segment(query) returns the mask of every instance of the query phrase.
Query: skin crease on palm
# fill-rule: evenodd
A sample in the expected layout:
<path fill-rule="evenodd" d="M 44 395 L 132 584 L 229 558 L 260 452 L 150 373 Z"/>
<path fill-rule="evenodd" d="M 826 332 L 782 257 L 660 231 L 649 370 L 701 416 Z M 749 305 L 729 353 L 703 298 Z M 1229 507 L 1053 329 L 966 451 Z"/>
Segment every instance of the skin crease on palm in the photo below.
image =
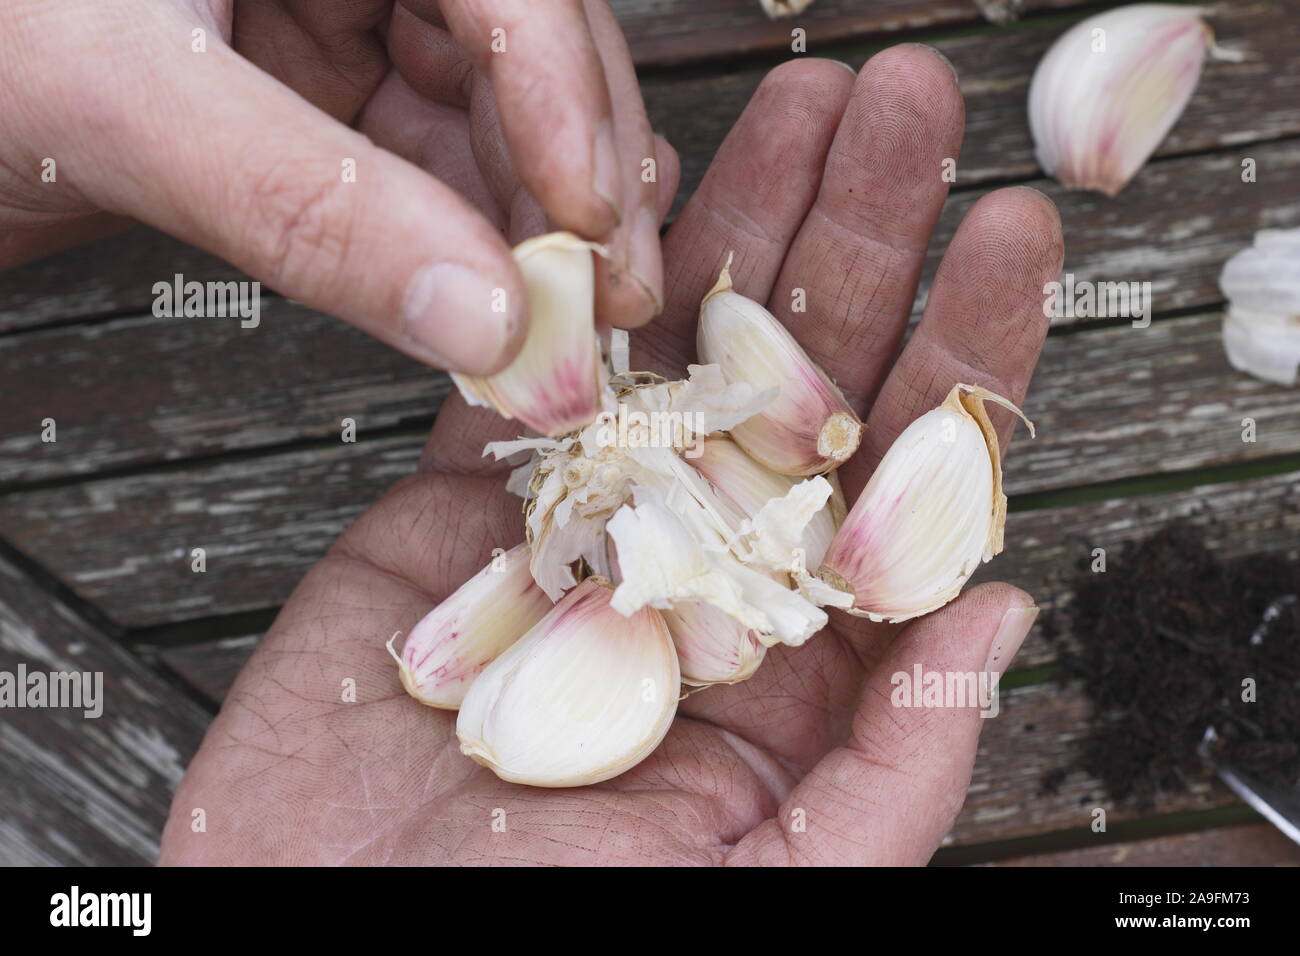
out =
<path fill-rule="evenodd" d="M 613 780 L 586 788 L 551 790 L 509 785 L 458 753 L 454 714 L 425 708 L 404 694 L 383 643 L 396 631 L 404 632 L 489 559 L 491 550 L 523 539 L 519 501 L 503 491 L 505 470 L 479 455 L 485 441 L 514 436 L 518 427 L 452 397 L 441 411 L 417 474 L 402 481 L 352 525 L 297 589 L 231 690 L 179 790 L 163 840 L 164 863 L 471 864 L 924 864 L 942 840 L 964 799 L 982 720 L 974 708 L 899 709 L 890 705 L 890 675 L 917 665 L 940 671 L 1002 670 L 1035 614 L 1030 596 L 1003 584 L 981 584 L 934 614 L 902 626 L 873 625 L 841 615 L 800 649 L 775 648 L 747 683 L 707 689 L 684 700 L 667 738 L 647 760 Z M 767 303 L 842 387 L 869 425 L 862 448 L 840 474 L 852 500 L 895 435 L 960 381 L 982 384 L 1018 402 L 1024 397 L 1046 330 L 1040 288 L 1059 274 L 1064 249 L 1055 207 L 1032 189 L 999 189 L 973 205 L 947 250 L 920 324 L 899 351 L 928 241 L 945 196 L 943 159 L 958 156 L 964 111 L 951 68 L 927 47 L 899 46 L 875 56 L 856 77 L 841 64 L 807 58 L 769 73 L 720 149 L 705 179 L 664 238 L 666 311 L 633 339 L 633 366 L 672 374 L 692 360 L 697 305 L 730 250 L 739 291 Z M 791 314 L 791 289 L 806 289 L 808 312 Z M 357 703 L 341 702 L 343 680 L 355 679 Z M 192 832 L 194 809 L 204 809 L 206 831 Z M 1004 449 L 1013 423 L 998 415 Z M 660 180 L 664 200 L 676 186 Z"/>
<path fill-rule="evenodd" d="M 161 0 L 146 7 L 124 0 L 10 1 L 0 11 L 0 93 L 0 268 L 142 220 L 222 255 L 281 293 L 331 312 L 430 364 L 483 370 L 500 364 L 523 320 L 480 317 L 466 330 L 444 309 L 433 338 L 415 341 L 394 324 L 410 277 L 425 260 L 462 262 L 519 295 L 508 244 L 560 225 L 609 244 L 597 291 L 601 315 L 630 328 L 662 315 L 633 336 L 633 365 L 678 377 L 693 356 L 696 308 L 730 250 L 737 290 L 766 303 L 843 388 L 869 425 L 860 452 L 840 473 L 851 501 L 895 435 L 961 380 L 1022 400 L 1046 331 L 1040 288 L 1059 274 L 1063 241 L 1053 205 L 1030 189 L 998 190 L 972 206 L 946 254 L 921 323 L 899 353 L 930 234 L 946 193 L 942 162 L 959 154 L 964 109 L 949 65 L 926 47 L 900 46 L 875 56 L 856 78 L 840 64 L 806 57 L 773 70 L 765 79 L 662 244 L 647 258 L 644 235 L 665 216 L 678 182 L 676 153 L 650 133 L 623 40 L 603 2 L 555 2 L 548 17 L 525 17 L 526 0 Z M 964 800 L 982 719 L 974 709 L 894 709 L 888 675 L 913 668 L 963 672 L 1004 665 L 1033 616 L 1031 597 L 1005 585 L 979 585 L 937 613 L 899 628 L 839 616 L 801 649 L 773 648 L 753 680 L 689 696 L 661 747 L 629 773 L 590 788 L 547 790 L 508 785 L 458 753 L 453 714 L 424 708 L 403 693 L 385 645 L 523 533 L 519 501 L 504 491 L 504 470 L 479 456 L 485 441 L 516 436 L 518 427 L 451 397 L 441 411 L 419 468 L 361 516 L 302 581 L 234 685 L 177 793 L 162 845 L 162 863 L 579 864 L 926 863 Z M 613 204 L 589 186 L 598 176 L 583 160 L 601 116 L 611 120 L 617 158 Z M 519 59 L 490 60 L 473 48 L 502 21 Z M 323 187 L 344 155 L 360 158 L 353 192 Z M 215 35 L 205 60 L 189 52 L 196 21 Z M 59 160 L 58 183 L 33 185 L 45 156 Z M 659 182 L 641 187 L 642 157 L 656 158 Z M 807 313 L 790 313 L 792 289 L 806 289 Z M 342 702 L 344 681 L 356 681 L 356 703 Z M 1012 421 L 995 412 L 1005 449 Z"/>

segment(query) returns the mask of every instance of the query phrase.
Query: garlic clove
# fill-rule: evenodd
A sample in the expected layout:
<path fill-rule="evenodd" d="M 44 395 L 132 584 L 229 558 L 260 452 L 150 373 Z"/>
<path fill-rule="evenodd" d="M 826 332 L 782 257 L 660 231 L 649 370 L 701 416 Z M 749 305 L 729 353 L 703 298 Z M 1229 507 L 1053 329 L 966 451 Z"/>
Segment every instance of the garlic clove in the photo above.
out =
<path fill-rule="evenodd" d="M 937 609 L 953 599 L 979 564 L 1002 550 L 1007 498 L 1002 492 L 999 442 L 983 404 L 990 401 L 1012 410 L 1034 428 L 1015 405 L 985 389 L 960 384 L 954 387 L 940 406 L 916 419 L 893 443 L 843 523 L 824 560 L 818 575 L 825 583 L 854 597 L 850 612 L 879 621 L 904 621 Z"/>
<path fill-rule="evenodd" d="M 801 483 L 791 476 L 777 474 L 748 455 L 737 443 L 723 436 L 707 438 L 702 444 L 697 457 L 685 459 L 721 493 L 731 500 L 753 522 L 773 500 L 784 499 Z M 829 506 L 818 506 L 804 524 L 798 540 L 783 563 L 788 566 L 792 561 L 798 561 L 802 566 L 814 569 L 819 567 L 838 527 L 837 519 L 842 520 L 845 514 L 843 498 L 835 473 L 831 472 L 828 478 L 818 479 L 829 483 Z"/>
<path fill-rule="evenodd" d="M 1262 230 L 1256 235 L 1252 246 L 1237 253 L 1225 264 L 1218 283 L 1229 304 L 1224 318 L 1223 342 L 1232 367 L 1268 382 L 1290 386 L 1300 381 L 1300 228 L 1288 230 Z"/>
<path fill-rule="evenodd" d="M 736 683 L 748 679 L 755 672 L 765 656 L 766 648 L 755 633 L 724 612 L 706 603 L 682 601 L 671 610 L 661 611 L 676 648 L 683 683 L 693 686 Z"/>
<path fill-rule="evenodd" d="M 782 475 L 813 475 L 837 467 L 856 451 L 863 426 L 835 384 L 809 357 L 782 324 L 760 304 L 732 290 L 729 255 L 718 281 L 702 301 L 697 336 L 697 350 L 702 362 L 718 365 L 728 382 L 746 382 L 761 392 L 774 387 L 780 390 L 776 398 L 752 416 L 730 428 L 734 440 L 756 460 Z"/>
<path fill-rule="evenodd" d="M 591 253 L 602 248 L 563 231 L 539 236 L 519 244 L 513 254 L 525 281 L 531 323 L 523 347 L 512 363 L 500 372 L 487 378 L 452 374 L 461 393 L 471 405 L 491 407 L 507 418 L 517 419 L 541 434 L 556 437 L 589 424 L 599 412 L 606 375 L 594 322 L 594 265 Z"/>
<path fill-rule="evenodd" d="M 389 650 L 398 663 L 400 680 L 409 694 L 423 704 L 442 709 L 458 709 L 471 683 L 488 664 L 523 635 L 551 609 L 553 603 L 534 582 L 529 567 L 529 547 L 524 543 L 496 558 L 432 610 L 409 632 L 399 656 L 389 641 Z"/>
<path fill-rule="evenodd" d="M 1213 34 L 1196 7 L 1149 3 L 1119 7 L 1085 19 L 1063 34 L 1042 58 L 1032 78 L 1028 100 L 1029 122 L 1040 166 L 1066 187 L 1095 190 L 1113 197 L 1132 179 L 1178 119 L 1196 87 L 1207 50 L 1223 58 L 1232 58 L 1213 46 Z"/>
<path fill-rule="evenodd" d="M 540 622 L 485 669 L 466 693 L 456 724 L 462 752 L 507 781 L 545 787 L 583 786 L 606 780 L 628 770 L 649 755 L 667 733 L 676 711 L 681 681 L 677 658 L 667 626 L 657 611 L 647 608 L 625 618 L 610 606 L 611 591 L 604 580 L 592 576 L 573 589 Z"/>
<path fill-rule="evenodd" d="M 759 0 L 761 6 L 770 19 L 791 17 L 801 13 L 815 0 Z"/>

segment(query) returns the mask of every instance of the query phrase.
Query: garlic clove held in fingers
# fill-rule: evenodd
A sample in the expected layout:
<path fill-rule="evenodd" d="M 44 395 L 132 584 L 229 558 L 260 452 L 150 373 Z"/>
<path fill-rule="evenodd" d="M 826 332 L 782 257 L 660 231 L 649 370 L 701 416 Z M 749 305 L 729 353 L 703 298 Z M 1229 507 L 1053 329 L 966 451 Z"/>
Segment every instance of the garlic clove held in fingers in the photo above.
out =
<path fill-rule="evenodd" d="M 411 696 L 428 706 L 457 710 L 473 680 L 501 653 L 539 622 L 554 604 L 536 584 L 529 569 L 530 548 L 524 543 L 498 556 L 425 616 L 409 633 L 399 655 L 389 647 L 398 664 L 401 683 Z"/>
<path fill-rule="evenodd" d="M 522 349 L 511 364 L 493 376 L 479 377 L 454 374 L 452 378 L 469 404 L 494 408 L 503 416 L 521 421 L 543 435 L 557 437 L 589 424 L 599 412 L 604 373 L 594 319 L 594 274 L 593 251 L 600 248 L 564 231 L 539 236 L 519 244 L 513 253 L 523 277 L 528 299 L 530 324 Z"/>
<path fill-rule="evenodd" d="M 612 591 L 605 580 L 592 576 L 567 593 L 545 618 L 487 667 L 471 686 L 461 706 L 456 727 L 462 752 L 508 781 L 545 787 L 581 786 L 606 780 L 628 770 L 651 753 L 666 734 L 676 711 L 681 681 L 677 657 L 666 623 L 658 612 L 647 607 L 625 618 L 610 606 Z"/>
<path fill-rule="evenodd" d="M 799 476 L 818 474 L 836 468 L 856 451 L 863 426 L 834 382 L 816 365 L 782 324 L 764 306 L 733 291 L 729 269 L 730 256 L 714 288 L 703 298 L 697 335 L 697 349 L 701 362 L 718 365 L 728 382 L 746 382 L 758 390 L 779 387 L 778 397 L 756 414 L 731 428 L 732 437 L 753 458 L 780 474 Z"/>
<path fill-rule="evenodd" d="M 892 444 L 841 526 L 821 566 L 819 576 L 828 585 L 853 597 L 850 613 L 886 621 L 904 621 L 935 610 L 954 598 L 975 569 L 1002 549 L 1007 500 L 1002 492 L 999 442 L 983 405 L 989 400 L 1025 417 L 1012 403 L 982 388 L 957 384 L 940 406 L 916 419 Z"/>
<path fill-rule="evenodd" d="M 1214 46 L 1213 35 L 1197 7 L 1154 3 L 1122 6 L 1085 19 L 1063 34 L 1040 61 L 1031 81 L 1028 102 L 1029 123 L 1041 167 L 1068 188 L 1096 190 L 1112 197 L 1124 188 L 1159 145 L 1183 111 L 1196 86 L 1208 50 L 1224 60 L 1236 57 Z"/>

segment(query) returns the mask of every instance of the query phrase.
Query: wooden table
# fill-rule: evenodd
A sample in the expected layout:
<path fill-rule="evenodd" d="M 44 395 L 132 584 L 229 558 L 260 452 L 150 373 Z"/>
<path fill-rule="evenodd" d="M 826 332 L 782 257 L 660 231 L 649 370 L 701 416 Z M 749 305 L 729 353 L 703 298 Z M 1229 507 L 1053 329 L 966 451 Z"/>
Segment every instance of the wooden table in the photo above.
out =
<path fill-rule="evenodd" d="M 151 284 L 176 272 L 201 280 L 239 277 L 222 261 L 143 228 L 0 276 L 0 667 L 102 669 L 115 705 L 96 723 L 55 710 L 0 713 L 0 863 L 151 863 L 171 794 L 231 680 L 293 586 L 344 526 L 399 477 L 411 471 L 448 382 L 327 316 L 272 298 L 255 333 L 230 320 L 153 318 Z M 1300 7 L 1295 0 L 1235 3 L 1213 19 L 1221 42 L 1251 51 L 1245 63 L 1210 62 L 1188 109 L 1151 163 L 1116 200 L 1066 191 L 1043 177 L 1033 161 L 1024 108 L 1028 77 L 1049 42 L 1082 15 L 1075 0 L 1027 0 L 1025 20 L 1002 29 L 983 22 L 971 0 L 820 0 L 803 19 L 812 53 L 860 65 L 873 51 L 902 39 L 922 39 L 943 51 L 959 70 L 969 116 L 959 175 L 931 250 L 929 275 L 965 209 L 993 186 L 1024 181 L 1049 194 L 1061 208 L 1067 239 L 1066 269 L 1082 280 L 1151 279 L 1157 320 L 1145 331 L 1117 323 L 1061 324 L 1050 337 L 1026 407 L 1042 437 L 1016 443 L 1006 475 L 1012 504 L 1007 553 L 989 569 L 1054 605 L 1070 600 L 1068 572 L 1084 548 L 1111 547 L 1180 514 L 1218 525 L 1214 545 L 1226 554 L 1294 551 L 1300 539 L 1300 389 L 1276 388 L 1232 372 L 1220 348 L 1218 269 L 1258 228 L 1300 226 Z M 1078 689 L 1053 682 L 1054 648 L 1035 633 L 1004 682 L 1003 713 L 985 728 L 968 801 L 936 863 L 1025 862 L 1037 864 L 1298 863 L 1300 852 L 1207 778 L 1145 810 L 1111 801 L 1096 781 L 1073 772 L 1056 793 L 1043 793 L 1041 777 L 1071 759 L 1089 710 Z M 694 188 L 716 147 L 766 70 L 788 55 L 790 22 L 768 23 L 753 0 L 614 0 L 640 68 L 652 121 L 683 154 L 683 197 Z M 1106 806 L 1110 825 L 1100 836 L 1089 827 L 1092 807 Z M 1258 182 L 1243 185 L 1238 171 L 1245 156 L 1257 160 Z M 358 442 L 337 441 L 342 417 L 357 419 Z M 207 572 L 190 572 L 190 548 L 207 551 Z M 57 444 L 40 442 L 41 420 L 57 420 Z M 1258 441 L 1240 440 L 1244 417 L 1257 421 Z"/>

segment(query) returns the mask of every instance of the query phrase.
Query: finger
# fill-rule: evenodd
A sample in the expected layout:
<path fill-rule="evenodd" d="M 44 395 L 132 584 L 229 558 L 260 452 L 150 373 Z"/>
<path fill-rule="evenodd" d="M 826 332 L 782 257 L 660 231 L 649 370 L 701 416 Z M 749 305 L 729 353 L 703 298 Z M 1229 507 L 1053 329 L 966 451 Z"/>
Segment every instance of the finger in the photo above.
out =
<path fill-rule="evenodd" d="M 907 324 L 931 234 L 948 192 L 944 161 L 956 162 L 964 126 L 964 108 L 952 66 L 938 52 L 919 44 L 896 46 L 872 57 L 861 71 L 830 150 L 817 200 L 795 239 L 768 304 L 815 361 L 830 374 L 862 416 L 896 354 Z M 793 312 L 796 292 L 807 311 Z"/>
<path fill-rule="evenodd" d="M 448 187 L 316 110 L 224 46 L 214 46 L 201 56 L 163 42 L 153 69 L 175 79 L 161 90 L 145 72 L 121 78 L 104 96 L 89 91 L 78 102 L 87 128 L 100 132 L 90 140 L 79 133 L 73 142 L 85 161 L 73 165 L 80 187 L 103 207 L 144 220 L 223 257 L 289 297 L 340 316 L 416 358 L 441 367 L 485 375 L 502 367 L 517 350 L 524 332 L 526 301 L 509 249 L 491 225 Z M 158 141 L 165 116 L 167 149 L 144 148 Z M 151 102 L 152 110 L 124 109 L 122 103 Z M 275 146 L 267 146 L 267 130 L 276 130 Z"/>
<path fill-rule="evenodd" d="M 1022 403 L 1050 323 L 1043 313 L 1043 286 L 1059 277 L 1064 251 L 1059 215 L 1053 203 L 1035 190 L 1020 187 L 998 190 L 978 200 L 961 223 L 938 270 L 922 320 L 888 376 L 871 411 L 861 449 L 840 471 L 846 493 L 852 501 L 894 439 L 916 418 L 940 404 L 953 385 L 960 383 L 982 385 L 1018 404 Z M 1003 409 L 989 406 L 1004 453 L 1016 419 Z"/>
<path fill-rule="evenodd" d="M 498 462 L 490 456 L 483 456 L 483 448 L 488 442 L 508 440 L 524 435 L 525 427 L 516 421 L 504 419 L 491 410 L 468 405 L 458 393 L 452 393 L 443 404 L 421 457 L 420 470 L 465 475 L 494 476 L 502 481 L 513 467 L 506 461 Z M 675 151 L 663 138 L 656 138 L 656 155 L 659 172 L 659 194 L 657 202 L 659 222 L 666 216 L 673 203 L 680 174 L 680 165 Z"/>
<path fill-rule="evenodd" d="M 663 309 L 663 269 L 659 225 L 655 138 L 648 119 L 635 72 L 624 36 L 608 4 L 602 0 L 586 0 L 585 10 L 600 56 L 614 109 L 613 118 L 615 143 L 618 153 L 618 168 L 622 181 L 622 204 L 619 224 L 610 235 L 600 238 L 609 255 L 598 260 L 596 315 L 619 327 L 634 328 L 645 324 Z"/>
<path fill-rule="evenodd" d="M 618 222 L 621 203 L 621 176 L 609 94 L 598 51 L 579 0 L 552 0 L 544 17 L 526 0 L 443 0 L 439 7 L 450 31 L 478 69 L 489 78 L 513 165 L 527 188 L 556 224 L 593 240 L 608 233 Z"/>
<path fill-rule="evenodd" d="M 793 790 L 776 816 L 742 839 L 728 861 L 740 865 L 924 865 L 947 833 L 963 803 L 985 714 L 996 709 L 987 695 L 1026 636 L 1038 611 L 1028 596 L 1007 584 L 989 584 L 973 589 L 939 611 L 910 625 L 867 679 L 847 742 L 829 753 Z M 975 689 L 966 698 L 929 699 L 912 691 L 919 672 L 923 690 L 927 675 L 936 675 L 947 686 Z M 791 819 L 801 819 L 805 825 L 797 830 L 788 826 Z"/>
<path fill-rule="evenodd" d="M 702 182 L 664 239 L 665 303 L 661 317 L 634 336 L 635 367 L 678 378 L 695 358 L 695 333 L 700 301 L 716 280 L 729 252 L 736 253 L 731 272 L 738 290 L 762 302 L 767 299 L 793 239 L 818 193 L 822 168 L 854 80 L 843 66 L 827 60 L 796 60 L 769 71 L 719 149 Z"/>
<path fill-rule="evenodd" d="M 452 189 L 468 201 L 499 231 L 506 231 L 507 221 L 480 172 L 470 144 L 469 118 L 465 110 L 430 100 L 416 93 L 397 71 L 391 71 L 368 102 L 359 119 L 358 128 L 378 146 L 396 154 L 419 167 Z"/>

